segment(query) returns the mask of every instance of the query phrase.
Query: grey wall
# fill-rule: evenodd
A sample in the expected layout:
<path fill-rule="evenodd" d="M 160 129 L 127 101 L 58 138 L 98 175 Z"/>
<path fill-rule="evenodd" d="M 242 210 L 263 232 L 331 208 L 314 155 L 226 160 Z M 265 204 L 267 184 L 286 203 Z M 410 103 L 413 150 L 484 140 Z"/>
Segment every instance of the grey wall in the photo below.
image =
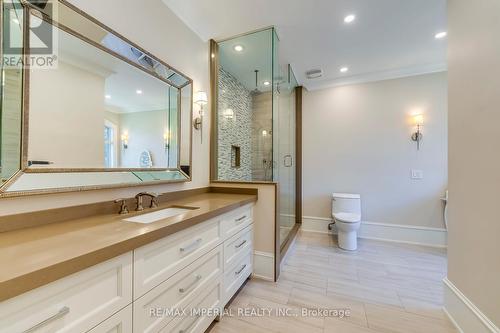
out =
<path fill-rule="evenodd" d="M 119 123 L 120 133 L 127 132 L 129 136 L 128 148 L 124 150 L 121 144 L 118 146 L 121 154 L 120 166 L 127 168 L 140 168 L 140 156 L 142 152 L 147 150 L 151 155 L 153 167 L 158 168 L 168 167 L 167 158 L 167 154 L 164 143 L 164 134 L 167 127 L 168 110 L 159 110 L 155 111 L 148 111 L 120 114 L 120 121 Z M 177 145 L 173 144 L 173 149 L 176 149 Z"/>
<path fill-rule="evenodd" d="M 500 182 L 500 154 L 498 141 L 500 114 L 498 106 L 500 105 L 500 39 L 498 35 L 500 28 L 500 2 L 496 0 L 469 1 L 463 0 L 449 0 L 448 4 L 449 30 L 449 100 L 450 106 L 449 119 L 450 189 L 448 252 L 449 261 L 448 272 L 448 279 L 492 321 L 500 328 L 500 227 L 498 211 Z"/>
<path fill-rule="evenodd" d="M 251 92 L 244 87 L 234 76 L 220 68 L 219 71 L 219 80 L 218 119 L 218 176 L 219 180 L 239 180 L 246 181 L 252 179 L 251 165 L 252 163 L 252 99 Z M 239 146 L 241 154 L 241 164 L 239 168 L 235 168 L 231 167 L 231 145 Z M 224 110 L 231 108 L 234 112 L 234 119 L 226 119 L 223 114 Z"/>
<path fill-rule="evenodd" d="M 443 204 L 440 199 L 447 186 L 447 82 L 446 73 L 433 74 L 327 89 L 305 93 L 303 108 L 303 175 L 304 215 L 331 218 L 331 192 L 347 192 L 360 193 L 362 198 L 362 216 L 363 221 L 443 228 Z M 409 138 L 415 128 L 411 123 L 411 114 L 420 109 L 425 118 L 421 150 L 417 151 L 415 143 Z M 410 179 L 411 169 L 422 170 L 425 177 L 421 180 Z"/>

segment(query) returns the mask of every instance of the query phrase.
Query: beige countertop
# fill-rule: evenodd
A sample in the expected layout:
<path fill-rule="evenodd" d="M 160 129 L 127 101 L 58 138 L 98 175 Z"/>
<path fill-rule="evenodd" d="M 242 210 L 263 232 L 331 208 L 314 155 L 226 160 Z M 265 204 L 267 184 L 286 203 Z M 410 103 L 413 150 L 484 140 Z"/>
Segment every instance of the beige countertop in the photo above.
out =
<path fill-rule="evenodd" d="M 158 208 L 122 215 L 116 213 L 99 215 L 0 233 L 0 301 L 8 299 L 122 254 L 236 208 L 256 201 L 258 196 L 249 194 L 203 193 L 161 204 Z M 144 224 L 121 221 L 125 218 L 169 207 L 174 205 L 187 206 L 200 208 L 150 224 Z"/>

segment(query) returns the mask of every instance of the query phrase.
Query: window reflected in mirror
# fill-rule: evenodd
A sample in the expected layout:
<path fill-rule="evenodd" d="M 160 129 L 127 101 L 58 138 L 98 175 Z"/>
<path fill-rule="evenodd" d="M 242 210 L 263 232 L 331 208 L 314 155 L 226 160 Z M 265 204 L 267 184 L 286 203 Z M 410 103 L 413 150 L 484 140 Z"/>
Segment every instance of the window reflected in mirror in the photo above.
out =
<path fill-rule="evenodd" d="M 2 60 L 1 69 L 0 122 L 0 185 L 5 182 L 20 170 L 21 166 L 21 130 L 22 108 L 22 93 L 23 89 L 22 72 L 21 63 L 16 66 L 3 66 L 4 62 Z M 10 39 L 1 38 L 2 42 L 1 49 L 4 50 L 8 41 L 12 44 L 17 45 L 22 45 L 23 41 L 23 33 L 22 24 L 23 20 L 22 7 L 14 3 L 10 4 L 9 10 L 5 10 L 6 4 L 2 2 L 2 14 L 1 27 L 2 31 L 10 31 Z"/>

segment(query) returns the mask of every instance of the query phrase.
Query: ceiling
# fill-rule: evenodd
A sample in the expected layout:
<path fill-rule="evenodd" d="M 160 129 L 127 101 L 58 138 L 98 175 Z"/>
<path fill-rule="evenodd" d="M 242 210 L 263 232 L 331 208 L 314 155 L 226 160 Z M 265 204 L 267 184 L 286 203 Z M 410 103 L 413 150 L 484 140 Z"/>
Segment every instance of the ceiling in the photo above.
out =
<path fill-rule="evenodd" d="M 291 64 L 299 82 L 311 90 L 333 86 L 387 79 L 441 71 L 446 70 L 446 38 L 438 40 L 434 38 L 435 34 L 446 29 L 446 0 L 271 0 L 213 0 L 209 1 L 195 0 L 161 0 L 204 40 L 212 38 L 218 40 L 269 26 L 275 26 L 280 39 L 280 58 L 282 62 Z M 306 79 L 305 71 L 317 68 L 323 69 L 323 78 L 311 80 Z M 350 14 L 356 15 L 356 19 L 350 24 L 344 23 L 344 17 Z M 339 69 L 344 66 L 349 68 L 348 72 L 340 73 Z"/>
<path fill-rule="evenodd" d="M 264 81 L 272 82 L 272 30 L 268 29 L 257 33 L 243 36 L 219 43 L 219 64 L 224 70 L 232 75 L 247 89 L 251 91 L 257 89 L 260 91 L 266 91 L 271 89 L 271 86 L 265 86 Z M 235 51 L 234 47 L 238 45 L 244 49 L 239 52 Z M 257 77 L 257 87 L 256 80 L 255 70 L 258 70 Z"/>
<path fill-rule="evenodd" d="M 126 113 L 163 110 L 169 109 L 168 96 L 170 85 L 115 57 L 63 31 L 59 31 L 59 42 L 58 46 L 59 56 L 59 61 L 68 63 L 81 69 L 86 72 L 89 72 L 101 77 L 104 83 L 104 89 L 102 97 L 106 108 L 110 111 L 116 113 Z M 137 90 L 143 92 L 138 95 Z"/>

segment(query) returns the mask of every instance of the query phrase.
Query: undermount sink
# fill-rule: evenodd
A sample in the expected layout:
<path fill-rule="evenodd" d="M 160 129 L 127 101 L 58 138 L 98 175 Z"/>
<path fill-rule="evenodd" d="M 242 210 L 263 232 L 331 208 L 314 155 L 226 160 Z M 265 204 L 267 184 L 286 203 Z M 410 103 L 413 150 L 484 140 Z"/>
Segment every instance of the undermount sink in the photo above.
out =
<path fill-rule="evenodd" d="M 152 212 L 139 215 L 125 219 L 122 221 L 130 222 L 147 224 L 162 220 L 171 217 L 183 214 L 187 212 L 199 209 L 199 207 L 172 206 L 172 207 Z"/>

